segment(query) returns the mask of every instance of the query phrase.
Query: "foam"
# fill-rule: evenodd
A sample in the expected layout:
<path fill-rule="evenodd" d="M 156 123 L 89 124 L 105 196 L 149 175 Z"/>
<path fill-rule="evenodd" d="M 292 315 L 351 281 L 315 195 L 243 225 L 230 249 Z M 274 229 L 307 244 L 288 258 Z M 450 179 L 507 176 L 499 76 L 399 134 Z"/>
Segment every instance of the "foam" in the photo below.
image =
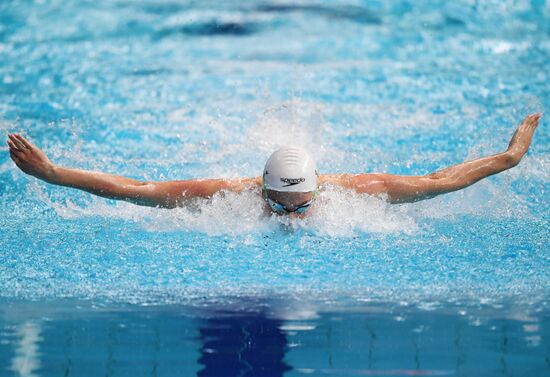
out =
<path fill-rule="evenodd" d="M 198 199 L 190 206 L 171 210 L 136 206 L 130 203 L 119 202 L 114 204 L 100 198 L 88 198 L 85 205 L 78 205 L 68 199 L 64 203 L 51 200 L 37 183 L 32 185 L 32 195 L 36 195 L 62 218 L 69 219 L 94 216 L 138 222 L 145 230 L 153 232 L 195 231 L 211 235 L 255 235 L 272 232 L 282 226 L 290 230 L 300 230 L 327 237 L 351 237 L 361 234 L 413 234 L 421 229 L 421 224 L 429 219 L 446 219 L 453 222 L 452 217 L 467 215 L 483 217 L 505 218 L 530 217 L 527 205 L 521 196 L 508 192 L 509 187 L 486 182 L 464 191 L 418 203 L 391 205 L 382 198 L 356 193 L 349 190 L 328 186 L 320 190 L 316 200 L 307 216 L 303 218 L 291 218 L 287 216 L 281 216 L 268 212 L 264 202 L 257 190 L 250 190 L 239 194 L 231 192 L 218 193 L 211 199 Z"/>
<path fill-rule="evenodd" d="M 81 193 L 77 205 L 68 198 L 63 202 L 52 200 L 35 182 L 31 186 L 34 193 L 60 216 L 67 219 L 94 216 L 139 222 L 147 231 L 194 231 L 212 235 L 255 235 L 272 232 L 281 227 L 329 237 L 351 237 L 361 234 L 412 234 L 422 229 L 424 223 L 431 219 L 447 219 L 464 215 L 496 218 L 531 217 L 528 200 L 523 195 L 512 190 L 512 183 L 527 179 L 531 186 L 548 178 L 546 155 L 533 157 L 527 156 L 519 166 L 494 178 L 484 180 L 464 190 L 413 204 L 390 205 L 381 198 L 376 198 L 333 187 L 325 187 L 320 193 L 309 215 L 303 219 L 283 217 L 266 212 L 264 203 L 256 191 L 246 191 L 241 194 L 227 192 L 216 195 L 210 200 L 197 200 L 191 207 L 172 210 L 145 208 L 122 202 L 114 204 L 102 199 Z M 228 130 L 221 117 L 217 118 L 198 108 L 190 119 L 183 111 L 177 110 L 171 116 L 174 122 L 190 122 L 189 132 L 198 131 L 207 123 L 218 139 L 219 148 L 206 148 L 200 144 L 188 143 L 178 144 L 178 150 L 170 162 L 163 158 L 153 162 L 175 172 L 169 176 L 176 178 L 181 168 L 176 166 L 181 159 L 190 163 L 201 159 L 199 166 L 204 171 L 198 176 L 215 177 L 231 177 L 260 175 L 265 159 L 273 150 L 291 141 L 308 149 L 325 169 L 338 170 L 354 159 L 353 166 L 368 166 L 369 155 L 377 151 L 366 151 L 366 156 L 358 157 L 355 153 L 336 147 L 330 140 L 346 132 L 360 133 L 359 123 L 348 130 L 335 129 L 325 118 L 336 111 L 331 105 L 294 98 L 279 104 L 265 105 L 271 101 L 252 103 L 251 107 L 264 106 L 261 111 L 251 111 L 247 114 L 254 123 L 246 128 L 242 138 L 234 139 L 234 132 Z M 386 128 L 368 132 L 393 132 L 396 128 L 411 133 L 411 126 L 421 132 L 432 132 L 446 119 L 458 117 L 459 113 L 431 119 L 424 108 L 407 115 L 404 109 L 393 108 L 394 117 L 379 113 L 377 106 L 365 106 L 354 110 L 372 117 L 373 122 L 384 124 Z M 443 156 L 438 151 L 422 157 L 418 152 L 409 155 L 409 159 L 401 163 L 406 166 L 419 159 L 432 163 Z M 68 157 L 76 161 L 88 161 L 81 153 L 82 144 L 77 134 L 72 133 L 77 146 L 70 150 Z M 466 159 L 480 157 L 492 144 L 470 148 Z M 53 153 L 59 155 L 59 148 Z"/>
<path fill-rule="evenodd" d="M 65 203 L 53 201 L 36 183 L 30 192 L 53 209 L 61 217 L 67 219 L 97 216 L 107 218 L 133 221 L 141 224 L 145 230 L 153 232 L 196 231 L 210 235 L 255 235 L 272 232 L 283 227 L 289 230 L 301 230 L 322 236 L 335 237 L 349 237 L 362 233 L 384 233 L 403 232 L 407 234 L 414 232 L 418 227 L 414 221 L 401 206 L 392 207 L 381 199 L 357 194 L 351 191 L 330 187 L 320 190 L 311 212 L 304 219 L 278 215 L 268 211 L 258 191 L 252 190 L 241 193 L 224 192 L 216 194 L 213 198 L 196 200 L 190 206 L 171 210 L 141 207 L 128 203 L 109 204 L 105 199 L 90 198 L 85 205 L 78 205 L 67 199 Z"/>
<path fill-rule="evenodd" d="M 267 157 L 281 145 L 298 142 L 316 156 L 320 173 L 359 173 L 375 171 L 418 176 L 464 160 L 504 150 L 516 124 L 528 113 L 548 107 L 545 53 L 550 45 L 543 37 L 549 7 L 522 2 L 502 13 L 492 7 L 447 6 L 440 18 L 429 4 L 417 3 L 404 13 L 400 3 L 379 5 L 382 24 L 365 26 L 339 21 L 337 34 L 326 14 L 296 11 L 291 14 L 260 12 L 254 4 L 227 4 L 219 12 L 206 5 L 166 7 L 161 15 L 136 5 L 104 4 L 100 6 L 74 2 L 53 13 L 49 4 L 7 7 L 6 40 L 0 48 L 6 56 L 0 75 L 7 87 L 2 95 L 0 129 L 25 130 L 56 164 L 98 170 L 150 181 L 197 178 L 260 176 Z M 3 201 L 0 228 L 3 250 L 0 272 L 0 297 L 97 297 L 150 304 L 206 297 L 289 294 L 298 297 L 346 297 L 423 302 L 430 310 L 433 296 L 455 299 L 465 296 L 495 301 L 508 295 L 530 299 L 548 295 L 547 245 L 548 128 L 544 117 L 528 156 L 515 168 L 455 193 L 412 204 L 388 205 L 384 200 L 329 187 L 320 192 L 309 216 L 303 219 L 276 216 L 264 211 L 265 206 L 257 192 L 219 194 L 210 200 L 198 200 L 192 207 L 171 210 L 140 207 L 129 203 L 109 201 L 67 188 L 48 186 L 18 172 L 0 147 L 0 189 Z M 209 28 L 217 21 L 223 32 L 214 36 L 182 34 L 196 26 Z M 239 36 L 222 30 L 230 24 L 245 31 Z M 24 72 L 15 62 L 26 61 Z"/>

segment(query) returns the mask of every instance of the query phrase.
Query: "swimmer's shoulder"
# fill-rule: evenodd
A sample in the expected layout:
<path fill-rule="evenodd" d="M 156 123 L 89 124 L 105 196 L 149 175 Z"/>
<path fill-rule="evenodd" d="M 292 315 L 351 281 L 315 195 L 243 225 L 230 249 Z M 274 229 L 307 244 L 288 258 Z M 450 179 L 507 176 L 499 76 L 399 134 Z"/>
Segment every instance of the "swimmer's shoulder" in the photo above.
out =
<path fill-rule="evenodd" d="M 323 174 L 319 176 L 319 185 L 330 185 L 337 186 L 348 189 L 352 189 L 360 193 L 366 193 L 376 195 L 385 192 L 386 188 L 384 178 L 385 174 L 381 173 L 365 173 L 361 174 Z"/>
<path fill-rule="evenodd" d="M 352 174 L 321 174 L 318 178 L 318 183 L 320 186 L 325 185 L 331 185 L 345 187 L 352 185 Z"/>
<path fill-rule="evenodd" d="M 239 192 L 248 189 L 261 188 L 262 184 L 262 177 L 248 177 L 246 178 L 242 178 L 232 179 L 227 181 L 230 187 L 229 188 L 233 191 Z"/>

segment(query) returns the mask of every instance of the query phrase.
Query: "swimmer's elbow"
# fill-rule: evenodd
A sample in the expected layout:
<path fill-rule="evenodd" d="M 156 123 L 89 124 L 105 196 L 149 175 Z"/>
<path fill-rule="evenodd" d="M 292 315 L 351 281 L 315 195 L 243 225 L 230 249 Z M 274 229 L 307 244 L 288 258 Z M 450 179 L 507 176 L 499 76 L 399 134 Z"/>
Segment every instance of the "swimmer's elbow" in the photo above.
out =
<path fill-rule="evenodd" d="M 387 191 L 388 201 L 393 204 L 410 203 L 430 199 L 436 196 L 452 191 L 454 191 L 456 183 L 446 177 L 435 176 L 431 174 L 429 175 L 414 177 L 408 177 L 401 180 L 393 181 L 389 182 Z"/>
<path fill-rule="evenodd" d="M 509 151 L 506 151 L 498 156 L 500 159 L 502 164 L 504 165 L 505 169 L 508 169 L 517 166 L 520 162 L 522 158 L 516 154 L 513 153 Z"/>

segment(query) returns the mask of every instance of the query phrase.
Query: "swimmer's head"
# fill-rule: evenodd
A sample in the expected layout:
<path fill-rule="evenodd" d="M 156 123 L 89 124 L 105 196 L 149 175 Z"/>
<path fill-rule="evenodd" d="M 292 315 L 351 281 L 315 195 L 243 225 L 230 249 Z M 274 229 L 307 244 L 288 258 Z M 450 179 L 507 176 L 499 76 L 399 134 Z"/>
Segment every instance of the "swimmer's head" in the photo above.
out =
<path fill-rule="evenodd" d="M 265 199 L 273 211 L 279 213 L 296 213 L 300 214 L 305 213 L 311 204 L 315 196 L 317 189 L 317 180 L 318 176 L 314 159 L 308 153 L 305 149 L 295 146 L 291 146 L 278 149 L 270 156 L 265 166 L 263 174 L 263 194 Z"/>

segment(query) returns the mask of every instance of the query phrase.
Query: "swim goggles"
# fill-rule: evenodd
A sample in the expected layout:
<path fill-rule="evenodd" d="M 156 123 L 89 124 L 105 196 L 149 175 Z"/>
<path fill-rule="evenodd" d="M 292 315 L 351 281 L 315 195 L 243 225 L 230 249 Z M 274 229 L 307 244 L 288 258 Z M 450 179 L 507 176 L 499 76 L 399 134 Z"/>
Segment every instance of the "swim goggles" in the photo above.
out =
<path fill-rule="evenodd" d="M 316 196 L 318 190 L 317 188 L 314 190 L 312 199 L 298 206 L 292 210 L 287 209 L 284 205 L 268 197 L 266 183 L 265 185 L 265 181 L 262 186 L 263 195 L 266 201 L 270 207 L 274 212 L 281 213 L 290 213 L 294 212 L 298 214 L 304 214 L 309 208 Z"/>
<path fill-rule="evenodd" d="M 290 210 L 285 206 L 279 202 L 275 201 L 268 197 L 265 198 L 265 199 L 273 211 L 279 213 L 290 213 L 294 212 L 298 214 L 302 214 L 306 212 L 308 210 L 314 199 L 314 198 L 298 206 L 292 210 Z"/>

